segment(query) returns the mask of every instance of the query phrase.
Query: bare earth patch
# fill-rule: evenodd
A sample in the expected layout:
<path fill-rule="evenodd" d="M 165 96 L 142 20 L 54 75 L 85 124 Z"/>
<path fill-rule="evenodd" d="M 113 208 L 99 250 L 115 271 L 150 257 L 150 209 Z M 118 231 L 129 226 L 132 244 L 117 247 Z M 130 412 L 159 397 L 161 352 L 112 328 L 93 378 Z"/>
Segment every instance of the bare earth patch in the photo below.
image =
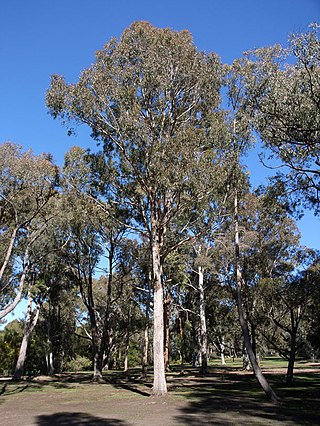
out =
<path fill-rule="evenodd" d="M 95 384 L 90 382 L 90 376 L 86 374 L 75 374 L 54 376 L 49 378 L 44 376 L 18 382 L 4 380 L 0 381 L 0 405 L 1 413 L 0 422 L 1 426 L 54 425 L 120 425 L 124 426 L 135 425 L 143 426 L 190 425 L 196 426 L 206 424 L 233 425 L 314 425 L 320 423 L 320 368 L 318 364 L 304 366 L 298 370 L 294 388 L 288 388 L 284 381 L 285 370 L 281 368 L 265 370 L 269 379 L 281 398 L 281 403 L 277 405 L 268 403 L 251 373 L 229 369 L 215 368 L 211 370 L 209 376 L 204 377 L 198 376 L 196 370 L 188 369 L 184 375 L 174 372 L 168 375 L 169 395 L 161 398 L 150 396 L 151 388 L 150 381 L 142 382 L 134 372 L 129 376 L 122 373 L 107 374 L 105 383 Z"/>

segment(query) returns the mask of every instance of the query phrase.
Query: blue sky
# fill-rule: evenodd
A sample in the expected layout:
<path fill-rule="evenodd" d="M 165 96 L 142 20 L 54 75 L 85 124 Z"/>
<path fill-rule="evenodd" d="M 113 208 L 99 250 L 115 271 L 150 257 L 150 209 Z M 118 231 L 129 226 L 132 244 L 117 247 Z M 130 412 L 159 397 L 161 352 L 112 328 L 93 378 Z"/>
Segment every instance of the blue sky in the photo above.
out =
<path fill-rule="evenodd" d="M 231 63 L 233 59 L 240 57 L 243 51 L 258 47 L 279 43 L 285 44 L 289 33 L 307 30 L 308 23 L 320 20 L 320 0 L 160 0 L 156 1 L 148 0 L 0 0 L 0 52 L 1 56 L 0 77 L 0 143 L 10 140 L 21 145 L 26 149 L 32 148 L 36 153 L 51 152 L 58 164 L 62 164 L 64 153 L 73 145 L 93 147 L 94 143 L 89 136 L 89 130 L 81 129 L 77 137 L 69 137 L 59 121 L 55 121 L 47 114 L 44 99 L 50 80 L 50 74 L 63 74 L 68 82 L 76 82 L 80 72 L 94 61 L 94 52 L 99 49 L 113 36 L 119 37 L 124 29 L 136 20 L 146 20 L 159 27 L 170 27 L 176 30 L 189 29 L 199 50 L 218 52 L 224 62 Z M 319 247 L 320 222 L 309 212 L 299 224 L 302 234 L 302 243 L 311 247 Z M 260 164 L 254 151 L 247 159 L 253 185 L 264 182 L 266 171 Z"/>

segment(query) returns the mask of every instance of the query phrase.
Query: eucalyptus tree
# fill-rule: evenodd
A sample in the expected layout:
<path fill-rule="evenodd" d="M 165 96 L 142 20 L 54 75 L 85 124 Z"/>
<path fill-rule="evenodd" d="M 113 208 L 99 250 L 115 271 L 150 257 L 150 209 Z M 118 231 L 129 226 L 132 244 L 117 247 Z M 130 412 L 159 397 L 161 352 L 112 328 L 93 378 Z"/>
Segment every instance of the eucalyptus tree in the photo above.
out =
<path fill-rule="evenodd" d="M 201 364 L 201 374 L 207 373 L 207 355 L 208 343 L 207 322 L 206 295 L 207 291 L 218 283 L 217 275 L 215 272 L 212 258 L 220 236 L 224 222 L 228 214 L 226 211 L 226 201 L 230 195 L 229 174 L 229 167 L 227 167 L 227 172 L 225 177 L 220 179 L 220 186 L 216 182 L 215 189 L 210 195 L 207 205 L 199 209 L 200 219 L 193 230 L 196 233 L 202 229 L 201 235 L 195 240 L 193 245 L 194 271 L 197 277 L 197 281 L 195 288 L 199 297 L 200 342 Z M 229 158 L 228 145 L 226 147 L 226 157 Z"/>
<path fill-rule="evenodd" d="M 74 147 L 65 155 L 65 164 L 63 172 L 65 210 L 65 229 L 69 238 L 65 253 L 65 260 L 78 285 L 83 303 L 88 313 L 90 327 L 87 336 L 92 341 L 94 380 L 102 380 L 102 371 L 105 365 L 110 363 L 111 350 L 116 347 L 116 321 L 122 317 L 119 301 L 123 297 L 131 279 L 130 241 L 125 237 L 126 229 L 124 225 L 126 218 L 126 212 L 120 209 L 117 204 L 108 205 L 108 215 L 100 209 L 102 195 L 99 189 L 103 185 L 96 181 L 96 175 L 101 174 L 101 169 L 92 166 L 97 163 L 99 157 L 90 155 L 87 151 L 78 147 Z M 93 278 L 99 270 L 107 275 L 98 281 Z"/>
<path fill-rule="evenodd" d="M 300 235 L 293 219 L 289 217 L 286 211 L 274 198 L 270 198 L 266 193 L 259 196 L 255 194 L 247 194 L 243 199 L 240 211 L 242 227 L 242 252 L 241 257 L 242 269 L 242 273 L 244 281 L 244 306 L 248 323 L 250 327 L 251 340 L 253 352 L 257 355 L 257 341 L 260 339 L 261 344 L 261 334 L 259 325 L 263 322 L 263 313 L 261 307 L 261 296 L 259 292 L 259 285 L 262 279 L 274 279 L 291 271 L 294 267 L 294 260 L 295 253 L 299 246 Z"/>
<path fill-rule="evenodd" d="M 167 232 L 172 220 L 184 212 L 191 211 L 194 204 L 193 189 L 198 188 L 198 197 L 206 194 L 206 188 L 201 187 L 202 176 L 214 163 L 218 164 L 217 154 L 212 152 L 213 140 L 210 134 L 218 121 L 217 107 L 220 101 L 221 67 L 216 55 L 208 55 L 197 50 L 188 31 L 175 32 L 170 29 L 158 29 L 146 22 L 136 22 L 124 31 L 119 41 L 113 38 L 96 55 L 96 62 L 83 72 L 77 84 L 67 84 L 61 76 L 53 75 L 46 99 L 51 115 L 66 121 L 85 123 L 91 128 L 93 137 L 102 142 L 107 162 L 114 167 L 113 184 L 116 200 L 132 210 L 131 228 L 148 239 L 151 251 L 154 288 L 154 374 L 153 394 L 167 393 L 163 355 L 163 296 L 162 267 L 165 256 L 173 247 L 168 247 L 164 250 Z"/>
<path fill-rule="evenodd" d="M 319 213 L 320 201 L 319 197 L 320 185 L 320 80 L 320 55 L 319 24 L 310 24 L 309 30 L 304 33 L 292 34 L 289 39 L 289 44 L 287 48 L 277 45 L 248 52 L 244 59 L 246 72 L 244 73 L 246 82 L 246 106 L 252 115 L 254 126 L 262 140 L 264 145 L 270 152 L 269 160 L 276 160 L 276 169 L 282 168 L 283 172 L 276 175 L 277 186 L 283 191 L 286 187 L 288 193 L 299 193 L 293 200 L 296 205 L 304 201 L 314 209 L 315 213 Z M 275 162 L 271 161 L 267 165 L 272 168 Z"/>
<path fill-rule="evenodd" d="M 245 349 L 248 356 L 255 375 L 268 398 L 275 402 L 279 399 L 264 376 L 255 356 L 250 338 L 247 319 L 244 310 L 243 295 L 243 291 L 245 284 L 241 260 L 241 255 L 242 249 L 240 235 L 241 217 L 239 213 L 239 208 L 241 204 L 241 200 L 248 191 L 248 179 L 244 172 L 244 168 L 241 162 L 242 157 L 248 150 L 252 143 L 252 138 L 249 118 L 246 108 L 246 99 L 245 95 L 246 85 L 244 76 L 246 68 L 243 61 L 236 60 L 228 70 L 225 81 L 228 91 L 228 96 L 230 107 L 230 115 L 227 119 L 229 123 L 229 134 L 230 146 L 229 157 L 232 169 L 230 173 L 229 180 L 232 209 L 232 227 L 234 250 L 234 255 L 233 270 L 235 286 L 235 292 L 239 321 L 241 326 Z"/>
<path fill-rule="evenodd" d="M 265 320 L 264 335 L 269 346 L 276 350 L 281 356 L 288 360 L 288 364 L 286 378 L 287 383 L 292 383 L 294 379 L 294 367 L 297 351 L 303 347 L 306 343 L 308 333 L 312 326 L 312 318 L 310 318 L 310 309 L 314 302 L 319 283 L 318 262 L 313 251 L 303 248 L 296 251 L 296 256 L 292 258 L 294 265 L 287 273 L 273 280 L 269 279 L 262 280 L 260 294 L 262 301 L 262 308 L 266 318 Z"/>
<path fill-rule="evenodd" d="M 97 312 L 95 308 L 94 285 L 94 275 L 102 254 L 103 253 L 101 236 L 98 231 L 99 225 L 99 219 L 97 207 L 92 201 L 86 197 L 87 186 L 90 185 L 90 169 L 85 159 L 85 150 L 74 146 L 65 156 L 65 163 L 63 171 L 63 187 L 64 193 L 63 202 L 64 208 L 63 225 L 67 239 L 67 245 L 64 251 L 64 262 L 66 265 L 66 269 L 72 276 L 75 281 L 88 314 L 90 327 L 90 339 L 92 343 L 93 371 L 93 379 L 98 381 L 102 379 L 102 362 L 103 352 L 100 351 L 101 343 L 101 336 L 98 323 Z"/>
<path fill-rule="evenodd" d="M 51 206 L 52 199 L 55 194 L 58 181 L 57 169 L 46 155 L 37 156 L 30 151 L 24 152 L 20 146 L 8 142 L 0 146 L 0 239 L 1 243 L 0 256 L 0 290 L 2 295 L 0 319 L 4 317 L 15 308 L 21 298 L 26 278 L 30 270 L 30 250 L 46 229 L 52 217 Z"/>
<path fill-rule="evenodd" d="M 40 309 L 44 302 L 48 300 L 49 293 L 56 292 L 57 279 L 63 281 L 61 274 L 63 263 L 59 262 L 59 269 L 60 275 L 57 271 L 57 262 L 62 249 L 66 244 L 64 240 L 64 235 L 60 227 L 61 223 L 60 216 L 61 213 L 60 208 L 62 207 L 59 197 L 55 197 L 41 209 L 41 214 L 33 219 L 30 226 L 38 233 L 29 249 L 29 269 L 26 275 L 26 282 L 28 285 L 27 297 L 28 303 L 24 323 L 24 330 L 18 358 L 13 378 L 15 380 L 19 380 L 23 372 L 30 338 L 33 331 L 38 321 Z"/>

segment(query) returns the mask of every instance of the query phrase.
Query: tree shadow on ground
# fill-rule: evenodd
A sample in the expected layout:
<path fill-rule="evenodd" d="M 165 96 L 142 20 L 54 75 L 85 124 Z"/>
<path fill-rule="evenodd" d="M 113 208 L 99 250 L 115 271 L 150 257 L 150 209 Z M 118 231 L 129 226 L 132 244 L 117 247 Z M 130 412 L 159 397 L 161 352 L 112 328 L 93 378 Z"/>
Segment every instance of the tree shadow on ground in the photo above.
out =
<path fill-rule="evenodd" d="M 7 388 L 8 386 L 8 384 L 6 382 L 2 387 L 0 392 L 0 396 L 4 394 L 8 395 L 17 393 L 21 393 L 22 392 L 28 388 L 28 385 L 22 386 L 24 387 L 17 386 L 16 388 L 12 389 L 11 388 L 9 392 Z"/>
<path fill-rule="evenodd" d="M 106 378 L 105 376 L 106 383 L 111 385 L 117 389 L 123 389 L 148 397 L 151 395 L 152 382 L 148 379 L 141 378 L 141 369 L 129 369 L 131 370 L 126 372 L 122 371 L 114 371 L 110 372 Z"/>
<path fill-rule="evenodd" d="M 123 389 L 145 396 L 150 396 L 152 384 L 145 380 L 140 379 L 139 374 L 139 369 L 128 372 L 118 371 L 108 371 L 100 382 L 92 380 L 92 373 L 64 373 L 47 376 L 26 377 L 18 381 L 13 381 L 10 379 L 3 381 L 2 387 L 0 389 L 0 397 L 9 395 L 15 393 L 22 392 L 25 390 L 31 391 L 44 389 L 47 387 L 52 387 L 56 389 L 75 389 L 80 385 L 99 385 L 97 386 L 110 385 L 117 389 Z"/>
<path fill-rule="evenodd" d="M 98 426 L 127 426 L 130 424 L 122 420 L 114 419 L 109 419 L 97 417 L 86 413 L 78 412 L 62 412 L 49 415 L 44 415 L 38 416 L 36 421 L 36 425 L 43 426 L 57 426 L 55 425 L 64 426 L 79 426 L 83 425 Z"/>
<path fill-rule="evenodd" d="M 282 376 L 272 375 L 271 383 L 281 399 L 280 404 L 274 404 L 268 401 L 252 375 L 245 375 L 227 374 L 222 377 L 216 377 L 212 373 L 212 381 L 187 382 L 181 386 L 172 384 L 175 393 L 182 395 L 189 401 L 188 405 L 180 409 L 182 413 L 174 419 L 181 424 L 195 426 L 206 423 L 227 425 L 262 424 L 266 425 L 277 424 L 297 424 L 312 425 L 319 424 L 320 414 L 319 404 L 320 400 L 320 375 L 306 375 L 297 379 L 294 387 L 287 388 Z"/>

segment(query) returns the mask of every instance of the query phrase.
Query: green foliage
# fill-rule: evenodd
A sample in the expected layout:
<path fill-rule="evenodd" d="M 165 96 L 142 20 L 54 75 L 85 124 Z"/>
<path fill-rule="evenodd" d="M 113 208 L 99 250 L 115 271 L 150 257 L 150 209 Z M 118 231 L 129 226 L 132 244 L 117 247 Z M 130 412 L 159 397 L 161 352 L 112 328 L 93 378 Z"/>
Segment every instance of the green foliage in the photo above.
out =
<path fill-rule="evenodd" d="M 76 357 L 67 362 L 65 366 L 65 371 L 76 372 L 83 371 L 87 371 L 91 369 L 92 369 L 92 360 L 84 356 L 78 355 L 76 355 Z"/>
<path fill-rule="evenodd" d="M 19 352 L 19 349 L 22 337 L 23 329 L 23 325 L 18 320 L 14 320 L 6 326 L 4 330 L 0 331 L 0 374 L 5 376 L 9 376 L 13 373 L 18 356 Z"/>
<path fill-rule="evenodd" d="M 308 32 L 291 35 L 289 47 L 286 49 L 278 45 L 249 52 L 243 68 L 246 81 L 246 105 L 253 117 L 253 124 L 260 135 L 265 145 L 271 152 L 271 158 L 277 158 L 283 166 L 285 171 L 277 174 L 276 181 L 279 186 L 284 183 L 289 193 L 298 191 L 300 198 L 313 207 L 315 212 L 319 214 L 319 192 L 320 188 L 319 171 L 319 140 L 320 116 L 319 112 L 320 74 L 320 51 L 319 24 L 311 24 Z M 293 204 L 298 204 L 302 201 L 297 197 L 293 200 Z"/>

